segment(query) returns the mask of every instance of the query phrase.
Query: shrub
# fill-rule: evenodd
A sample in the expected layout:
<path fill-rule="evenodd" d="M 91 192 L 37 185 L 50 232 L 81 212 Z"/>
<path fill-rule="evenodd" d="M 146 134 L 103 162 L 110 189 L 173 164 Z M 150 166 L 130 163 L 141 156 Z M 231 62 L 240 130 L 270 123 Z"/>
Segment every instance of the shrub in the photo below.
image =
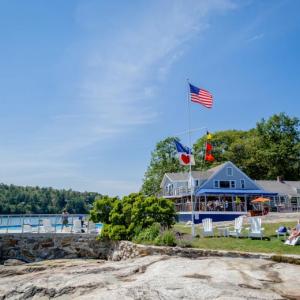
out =
<path fill-rule="evenodd" d="M 109 233 L 109 238 L 113 240 L 122 240 L 126 239 L 127 235 L 127 231 L 125 226 L 123 225 L 117 225 L 111 226 L 110 224 Z"/>
<path fill-rule="evenodd" d="M 168 231 L 165 231 L 161 234 L 155 239 L 155 244 L 157 245 L 172 246 L 176 246 L 176 239 L 174 233 L 172 231 L 166 230 Z"/>
<path fill-rule="evenodd" d="M 134 241 L 138 243 L 147 242 L 154 242 L 154 241 L 158 236 L 160 232 L 160 224 L 156 223 L 154 223 L 149 227 L 145 229 L 140 232 L 135 236 Z"/>
<path fill-rule="evenodd" d="M 140 193 L 134 193 L 127 196 L 124 196 L 122 200 L 115 198 L 104 197 L 96 201 L 90 213 L 92 222 L 100 222 L 107 226 L 101 235 L 101 236 L 116 240 L 121 239 L 130 240 L 134 237 L 138 236 L 140 232 L 150 227 L 155 223 L 159 223 L 164 228 L 170 228 L 175 222 L 175 217 L 176 213 L 174 207 L 173 201 L 168 199 L 153 197 L 155 196 L 147 197 Z M 152 236 L 158 232 L 154 228 L 149 231 L 145 231 L 141 236 L 140 239 L 145 240 L 151 240 Z"/>

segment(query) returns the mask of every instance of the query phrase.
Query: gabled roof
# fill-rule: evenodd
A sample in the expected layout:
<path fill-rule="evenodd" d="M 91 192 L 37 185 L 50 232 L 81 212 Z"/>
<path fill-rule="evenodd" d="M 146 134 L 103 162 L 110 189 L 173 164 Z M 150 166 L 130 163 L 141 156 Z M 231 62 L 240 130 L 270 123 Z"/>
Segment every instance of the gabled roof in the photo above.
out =
<path fill-rule="evenodd" d="M 192 171 L 192 175 L 193 179 L 198 179 L 202 180 L 207 179 L 219 170 L 225 163 L 224 163 L 220 165 L 209 169 L 204 171 Z M 175 181 L 187 181 L 189 178 L 189 173 L 187 172 L 182 172 L 180 173 L 167 173 L 165 174 L 170 180 Z"/>
<path fill-rule="evenodd" d="M 279 193 L 279 194 L 293 196 L 300 196 L 300 193 L 297 193 L 297 189 L 300 189 L 300 181 L 287 181 L 269 180 L 256 180 L 255 182 L 259 185 L 266 190 Z"/>
<path fill-rule="evenodd" d="M 219 171 L 226 163 L 224 163 L 222 164 L 204 171 L 192 171 L 192 175 L 193 179 L 198 180 L 205 180 L 207 179 Z M 180 172 L 176 173 L 165 173 L 161 186 L 162 188 L 164 181 L 165 177 L 169 178 L 170 180 L 174 182 L 179 181 L 188 181 L 189 179 L 189 173 L 187 172 Z"/>

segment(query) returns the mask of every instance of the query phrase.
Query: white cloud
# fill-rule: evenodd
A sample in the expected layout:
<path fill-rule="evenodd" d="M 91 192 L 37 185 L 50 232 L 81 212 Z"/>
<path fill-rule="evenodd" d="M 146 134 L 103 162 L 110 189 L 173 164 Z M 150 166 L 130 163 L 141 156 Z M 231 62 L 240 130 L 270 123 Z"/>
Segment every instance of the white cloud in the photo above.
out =
<path fill-rule="evenodd" d="M 264 36 L 264 34 L 262 33 L 260 34 L 258 34 L 253 36 L 247 40 L 247 42 L 251 42 L 262 39 Z"/>

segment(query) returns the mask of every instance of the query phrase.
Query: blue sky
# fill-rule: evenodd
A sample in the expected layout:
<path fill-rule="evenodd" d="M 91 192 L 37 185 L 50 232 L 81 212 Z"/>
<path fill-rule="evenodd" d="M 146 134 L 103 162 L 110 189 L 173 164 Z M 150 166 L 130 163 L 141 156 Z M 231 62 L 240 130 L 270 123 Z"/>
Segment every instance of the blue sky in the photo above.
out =
<path fill-rule="evenodd" d="M 24 185 L 35 185 L 93 191 L 113 195 L 123 195 L 139 189 L 153 149 L 159 140 L 187 129 L 186 79 L 212 92 L 215 100 L 214 108 L 209 110 L 192 103 L 192 127 L 207 127 L 211 131 L 231 129 L 248 129 L 254 127 L 257 121 L 280 112 L 299 117 L 300 113 L 299 95 L 300 91 L 300 24 L 299 20 L 300 2 L 295 0 L 253 1 L 215 0 L 116 1 L 73 1 L 69 0 L 35 1 L 0 0 L 0 139 L 0 182 Z M 199 132 L 192 137 L 195 141 L 204 132 Z"/>

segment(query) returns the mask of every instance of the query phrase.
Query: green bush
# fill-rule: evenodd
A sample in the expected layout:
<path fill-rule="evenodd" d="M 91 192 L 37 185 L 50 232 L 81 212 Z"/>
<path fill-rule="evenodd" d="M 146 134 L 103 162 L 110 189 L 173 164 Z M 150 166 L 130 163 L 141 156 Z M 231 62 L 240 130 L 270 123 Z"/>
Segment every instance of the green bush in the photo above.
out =
<path fill-rule="evenodd" d="M 135 236 L 134 241 L 138 243 L 147 242 L 154 242 L 154 241 L 158 236 L 160 232 L 160 224 L 156 223 L 154 223 L 149 227 L 145 229 L 140 232 Z"/>
<path fill-rule="evenodd" d="M 153 197 L 155 196 L 147 197 L 140 193 L 134 193 L 127 196 L 124 196 L 122 200 L 115 198 L 104 197 L 94 202 L 93 208 L 90 212 L 91 220 L 94 222 L 100 222 L 104 224 L 104 227 L 101 233 L 101 237 L 105 237 L 116 240 L 124 239 L 125 240 L 131 240 L 135 237 L 145 241 L 155 240 L 157 232 L 157 228 L 155 227 L 148 231 L 146 231 L 142 234 L 141 232 L 157 223 L 164 228 L 170 228 L 175 222 L 175 217 L 176 213 L 174 207 L 173 201 L 168 199 Z M 141 233 L 140 237 L 137 236 Z"/>
<path fill-rule="evenodd" d="M 165 231 L 161 234 L 155 239 L 155 243 L 156 245 L 167 246 L 176 246 L 176 239 L 174 233 L 172 231 L 166 230 L 168 231 Z"/>
<path fill-rule="evenodd" d="M 117 225 L 113 226 L 110 226 L 109 234 L 109 238 L 113 240 L 123 240 L 127 238 L 127 231 L 125 226 L 123 225 Z"/>

